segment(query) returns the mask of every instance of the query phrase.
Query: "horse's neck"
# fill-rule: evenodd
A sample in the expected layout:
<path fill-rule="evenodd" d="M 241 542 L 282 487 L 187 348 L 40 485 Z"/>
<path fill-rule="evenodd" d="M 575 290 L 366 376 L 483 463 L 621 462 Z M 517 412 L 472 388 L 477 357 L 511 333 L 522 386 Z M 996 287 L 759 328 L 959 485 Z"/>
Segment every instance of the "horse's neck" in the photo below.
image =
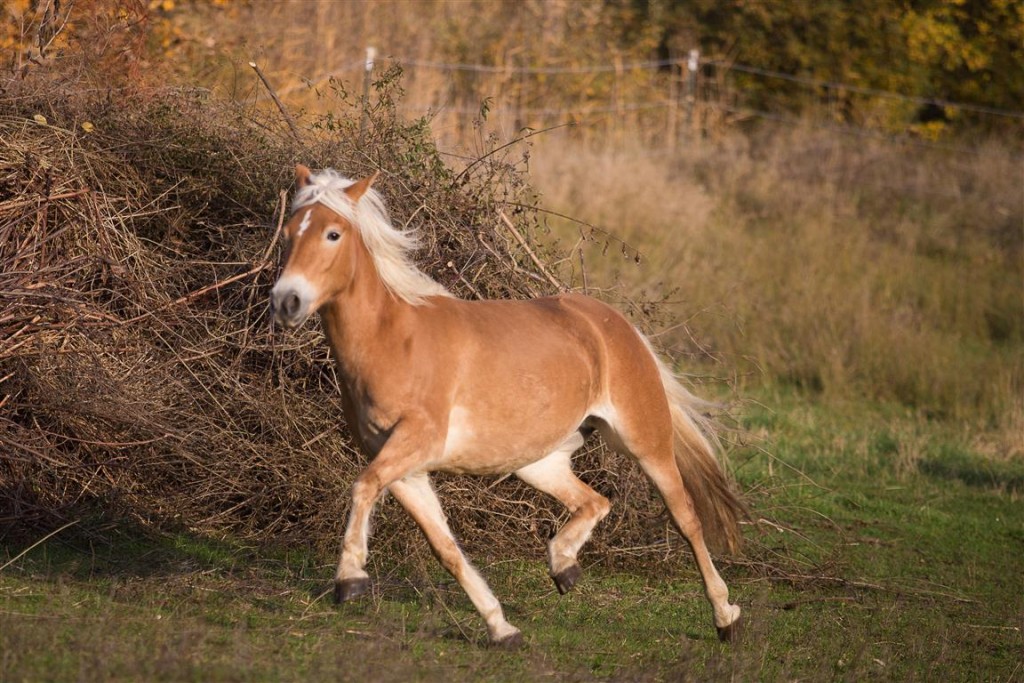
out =
<path fill-rule="evenodd" d="M 349 382 L 364 383 L 383 366 L 379 360 L 392 354 L 392 346 L 408 338 L 414 318 L 412 306 L 391 293 L 381 280 L 369 254 L 360 243 L 351 285 L 324 306 L 321 310 L 321 321 L 336 361 Z"/>

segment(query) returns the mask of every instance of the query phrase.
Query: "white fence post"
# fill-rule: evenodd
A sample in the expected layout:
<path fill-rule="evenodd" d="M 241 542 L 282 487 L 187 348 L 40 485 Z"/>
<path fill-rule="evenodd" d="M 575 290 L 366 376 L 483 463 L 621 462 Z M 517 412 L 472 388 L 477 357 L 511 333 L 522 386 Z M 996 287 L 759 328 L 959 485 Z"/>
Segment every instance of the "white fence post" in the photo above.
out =
<path fill-rule="evenodd" d="M 369 95 L 371 76 L 374 66 L 374 62 L 376 55 L 376 48 L 369 45 L 366 49 L 366 54 L 362 96 L 362 110 L 360 122 L 359 135 L 360 146 L 363 143 L 368 122 L 369 114 Z"/>
<path fill-rule="evenodd" d="M 697 91 L 697 79 L 700 62 L 700 53 L 698 49 L 691 49 L 688 56 L 687 65 L 686 94 L 687 124 L 692 129 L 696 124 L 695 119 L 695 115 Z"/>

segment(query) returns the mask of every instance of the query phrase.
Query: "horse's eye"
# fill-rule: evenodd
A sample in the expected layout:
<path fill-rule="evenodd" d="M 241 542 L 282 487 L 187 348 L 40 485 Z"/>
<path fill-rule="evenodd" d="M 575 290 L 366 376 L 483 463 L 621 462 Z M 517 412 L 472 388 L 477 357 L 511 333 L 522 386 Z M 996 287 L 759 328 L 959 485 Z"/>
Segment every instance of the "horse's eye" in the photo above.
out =
<path fill-rule="evenodd" d="M 340 231 L 332 230 L 327 233 L 327 239 L 333 242 L 338 241 L 341 237 Z"/>

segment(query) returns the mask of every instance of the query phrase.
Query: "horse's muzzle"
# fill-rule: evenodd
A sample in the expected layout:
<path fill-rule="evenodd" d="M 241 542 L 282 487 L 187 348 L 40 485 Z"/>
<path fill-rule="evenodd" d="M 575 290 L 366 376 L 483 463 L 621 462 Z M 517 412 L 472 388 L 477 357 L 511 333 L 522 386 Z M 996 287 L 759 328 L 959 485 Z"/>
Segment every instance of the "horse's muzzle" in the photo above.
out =
<path fill-rule="evenodd" d="M 272 320 L 288 329 L 294 329 L 303 324 L 310 314 L 310 298 L 303 283 L 291 282 L 280 280 L 270 293 L 270 309 Z"/>

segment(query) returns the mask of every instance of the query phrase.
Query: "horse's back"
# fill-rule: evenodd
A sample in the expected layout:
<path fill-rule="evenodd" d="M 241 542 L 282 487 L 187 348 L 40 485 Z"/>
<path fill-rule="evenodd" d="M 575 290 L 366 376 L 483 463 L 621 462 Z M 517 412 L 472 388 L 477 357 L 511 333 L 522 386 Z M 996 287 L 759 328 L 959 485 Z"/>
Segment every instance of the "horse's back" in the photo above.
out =
<path fill-rule="evenodd" d="M 597 370 L 625 348 L 629 355 L 643 350 L 643 345 L 632 325 L 614 308 L 596 299 L 582 294 L 568 293 L 525 300 L 485 300 L 481 301 L 447 300 L 436 304 L 454 309 L 454 313 L 442 316 L 441 325 L 450 325 L 449 342 L 463 346 L 480 361 L 488 357 L 519 373 L 525 366 L 548 365 L 549 371 L 556 372 L 559 364 L 571 369 L 581 365 Z"/>
<path fill-rule="evenodd" d="M 438 326 L 445 328 L 443 343 L 456 350 L 478 368 L 486 367 L 497 375 L 535 372 L 578 382 L 584 376 L 595 391 L 603 392 L 608 381 L 615 375 L 636 375 L 648 379 L 657 378 L 657 366 L 639 332 L 617 309 L 593 297 L 576 293 L 563 294 L 524 300 L 438 300 L 435 305 L 446 310 L 437 319 Z"/>

